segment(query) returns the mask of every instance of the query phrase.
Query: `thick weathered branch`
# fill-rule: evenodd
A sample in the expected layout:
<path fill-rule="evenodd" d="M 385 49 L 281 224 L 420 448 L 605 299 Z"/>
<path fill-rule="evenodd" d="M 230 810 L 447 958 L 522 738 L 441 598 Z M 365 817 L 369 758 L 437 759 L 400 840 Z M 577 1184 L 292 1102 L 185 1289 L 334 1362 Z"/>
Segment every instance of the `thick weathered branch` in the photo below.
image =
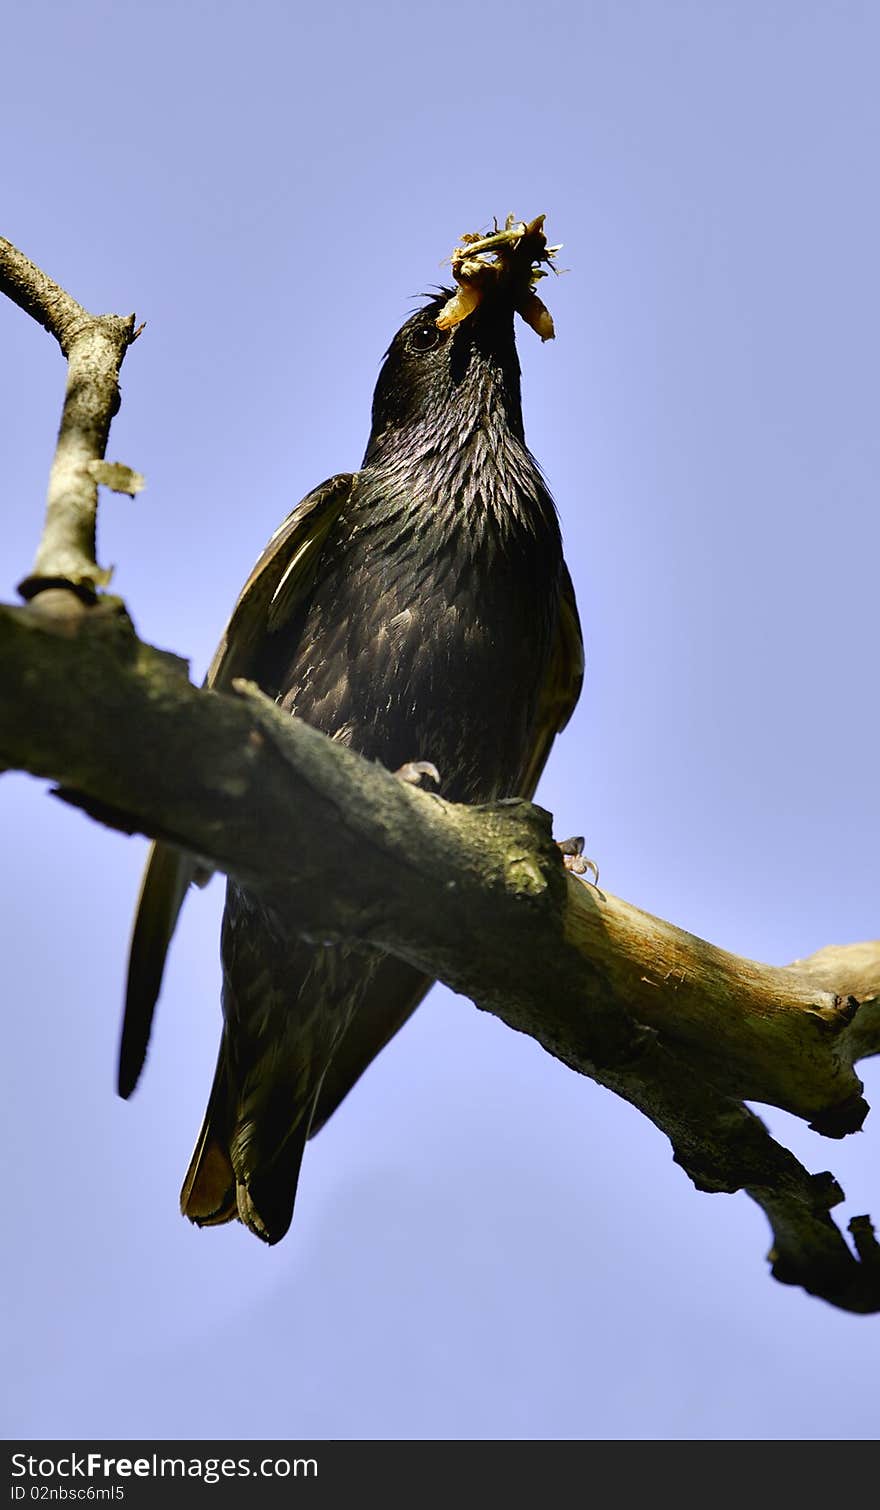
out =
<path fill-rule="evenodd" d="M 50 474 L 44 529 L 32 571 L 18 589 L 28 599 L 49 588 L 69 587 L 88 600 L 110 580 L 110 573 L 96 564 L 96 521 L 98 482 L 106 480 L 101 470 L 111 422 L 119 407 L 118 375 L 125 353 L 135 336 L 134 316 L 92 315 L 4 238 L 0 238 L 0 289 L 42 324 L 58 341 L 68 362 L 68 377 L 58 441 Z"/>
<path fill-rule="evenodd" d="M 746 1190 L 765 1208 L 774 1230 L 774 1273 L 850 1310 L 880 1310 L 880 1267 L 862 1230 L 859 1260 L 828 1216 L 841 1194 L 831 1176 L 810 1176 L 741 1103 L 746 1099 L 781 1105 L 835 1135 L 858 1125 L 865 1110 L 852 1061 L 880 1047 L 877 1017 L 856 1032 L 862 1014 L 849 992 L 854 982 L 868 1001 L 880 996 L 880 945 L 856 946 L 779 970 L 736 958 L 565 874 L 545 812 L 520 801 L 471 810 L 414 790 L 278 710 L 247 683 L 232 697 L 191 687 L 180 661 L 139 643 L 120 605 L 108 599 L 90 614 L 64 622 L 21 609 L 0 609 L 0 761 L 59 781 L 67 794 L 104 821 L 177 842 L 261 893 L 304 936 L 387 949 L 442 980 L 637 1106 L 670 1136 L 677 1159 L 702 1190 Z"/>
<path fill-rule="evenodd" d="M 781 970 L 739 959 L 565 874 L 546 812 L 520 801 L 471 810 L 416 791 L 278 710 L 253 687 L 239 683 L 237 697 L 192 688 L 183 662 L 139 642 L 120 602 L 105 597 L 89 614 L 81 610 L 107 576 L 94 562 L 96 481 L 130 489 L 100 462 L 118 400 L 118 369 L 134 334 L 132 320 L 90 315 L 10 245 L 0 240 L 0 287 L 57 337 L 71 365 L 61 431 L 50 483 L 46 530 L 24 596 L 42 595 L 27 609 L 0 608 L 0 763 L 56 780 L 64 796 L 107 823 L 177 843 L 259 891 L 293 933 L 390 951 L 446 983 L 641 1109 L 670 1138 L 676 1159 L 703 1191 L 747 1191 L 767 1213 L 774 1233 L 773 1274 L 854 1312 L 880 1311 L 880 1250 L 866 1216 L 850 1222 L 854 1252 L 829 1215 L 843 1196 L 831 1174 L 810 1175 L 742 1102 L 761 1101 L 784 1107 L 830 1137 L 859 1128 L 867 1110 L 853 1064 L 880 1049 L 880 943 L 829 948 Z"/>

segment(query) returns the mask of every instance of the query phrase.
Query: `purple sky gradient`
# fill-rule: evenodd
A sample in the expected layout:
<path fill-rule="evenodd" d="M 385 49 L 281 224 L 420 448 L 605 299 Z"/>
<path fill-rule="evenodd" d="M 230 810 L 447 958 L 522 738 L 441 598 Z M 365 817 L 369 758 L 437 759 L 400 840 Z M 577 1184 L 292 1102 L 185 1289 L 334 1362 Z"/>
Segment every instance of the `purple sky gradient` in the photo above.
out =
<path fill-rule="evenodd" d="M 100 551 L 144 638 L 188 656 L 199 680 L 242 580 L 275 524 L 320 479 L 360 462 L 380 355 L 458 235 L 496 215 L 545 212 L 567 274 L 546 287 L 559 338 L 544 347 L 521 326 L 526 432 L 559 504 L 589 652 L 586 693 L 539 789 L 561 835 L 584 831 L 607 888 L 733 951 L 781 964 L 826 944 L 877 936 L 878 355 L 880 11 L 873 3 L 599 3 L 351 6 L 82 3 L 77 8 L 38 2 L 8 13 L 0 71 L 6 130 L 2 230 L 90 308 L 137 313 L 148 329 L 127 360 L 109 454 L 147 473 L 145 495 L 102 502 Z M 2 1278 L 9 1438 L 874 1438 L 880 1321 L 847 1317 L 767 1278 L 765 1218 L 746 1198 L 697 1195 L 647 1121 L 462 1000 L 438 988 L 307 1153 L 292 1233 L 267 1251 L 237 1226 L 199 1233 L 177 1215 L 177 1195 L 208 1092 L 218 1034 L 218 882 L 188 904 L 171 960 L 146 1077 L 129 1105 L 113 1094 L 118 1022 L 129 923 L 145 849 L 48 799 L 44 784 L 10 774 L 0 784 L 5 1186 Z M 17 309 L 0 304 L 4 599 L 32 561 L 65 375 L 55 345 Z M 838 1172 L 852 1212 L 880 1209 L 880 1129 L 831 1145 L 772 1109 L 766 1117 L 812 1169 Z"/>

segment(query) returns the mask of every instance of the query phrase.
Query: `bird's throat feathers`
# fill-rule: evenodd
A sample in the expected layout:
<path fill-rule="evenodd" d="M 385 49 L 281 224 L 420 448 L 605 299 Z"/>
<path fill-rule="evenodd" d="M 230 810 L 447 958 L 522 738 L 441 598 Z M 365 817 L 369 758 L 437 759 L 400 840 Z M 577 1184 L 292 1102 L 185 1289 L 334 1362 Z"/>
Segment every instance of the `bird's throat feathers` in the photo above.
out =
<path fill-rule="evenodd" d="M 501 545 L 516 535 L 559 537 L 554 504 L 535 461 L 521 441 L 507 431 L 474 425 L 465 434 L 439 434 L 436 430 L 408 436 L 408 445 L 392 448 L 358 474 L 357 494 L 359 502 L 382 502 L 409 527 L 419 518 L 430 521 L 435 544 L 461 532 L 476 545 L 483 540 Z"/>
<path fill-rule="evenodd" d="M 374 396 L 372 429 L 357 487 L 362 501 L 373 500 L 431 516 L 433 530 L 448 536 L 462 530 L 476 542 L 481 537 L 501 542 L 511 534 L 559 537 L 555 509 L 538 466 L 525 444 L 520 395 L 520 370 L 514 341 L 512 311 L 488 311 L 484 320 L 474 320 L 440 338 L 436 349 L 420 350 L 420 344 L 430 334 L 439 299 L 408 321 L 389 348 Z"/>

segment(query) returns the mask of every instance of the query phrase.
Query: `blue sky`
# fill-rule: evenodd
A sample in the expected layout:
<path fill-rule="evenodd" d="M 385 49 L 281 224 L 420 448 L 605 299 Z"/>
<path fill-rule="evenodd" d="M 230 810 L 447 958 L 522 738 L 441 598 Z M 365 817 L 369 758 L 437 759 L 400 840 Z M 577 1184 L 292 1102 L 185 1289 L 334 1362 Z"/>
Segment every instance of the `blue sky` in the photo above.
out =
<path fill-rule="evenodd" d="M 544 346 L 521 328 L 526 433 L 556 496 L 588 644 L 586 693 L 539 790 L 560 835 L 584 831 L 607 888 L 729 949 L 780 964 L 827 944 L 877 936 L 876 634 L 880 209 L 875 191 L 880 13 L 871 3 L 625 3 L 354 6 L 38 3 L 9 14 L 0 73 L 7 125 L 2 230 L 91 308 L 138 313 L 148 330 L 127 359 L 109 454 L 147 473 L 145 494 L 103 503 L 99 549 L 144 638 L 188 656 L 198 680 L 241 582 L 276 522 L 318 481 L 361 460 L 380 355 L 459 234 L 504 214 L 545 212 L 567 273 L 546 287 L 559 338 Z M 846 1317 L 766 1277 L 766 1221 L 745 1197 L 699 1196 L 672 1162 L 667 1142 L 632 1110 L 450 993 L 437 989 L 307 1153 L 292 1234 L 269 1252 L 237 1227 L 199 1233 L 177 1215 L 177 1195 L 210 1084 L 217 1039 L 219 882 L 186 907 L 144 1080 L 129 1105 L 114 1097 L 114 1066 L 128 927 L 144 849 L 48 799 L 44 785 L 10 774 L 0 784 L 6 1230 L 1 1259 L 10 1390 L 3 1418 L 8 1437 L 865 1438 L 877 1435 L 878 1320 Z M 2 596 L 10 600 L 34 553 L 65 373 L 54 344 L 15 308 L 0 306 L 0 428 L 5 486 Z M 880 1209 L 876 1130 L 830 1145 L 772 1109 L 766 1117 L 812 1169 L 835 1168 L 848 1194 L 846 1213 Z"/>

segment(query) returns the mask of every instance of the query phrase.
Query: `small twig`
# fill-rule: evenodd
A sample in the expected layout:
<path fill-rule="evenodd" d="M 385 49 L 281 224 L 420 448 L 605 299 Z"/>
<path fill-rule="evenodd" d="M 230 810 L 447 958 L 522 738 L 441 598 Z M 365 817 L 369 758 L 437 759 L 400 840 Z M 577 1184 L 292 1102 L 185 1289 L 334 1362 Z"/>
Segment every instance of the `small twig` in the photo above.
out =
<path fill-rule="evenodd" d="M 26 600 L 50 588 L 70 588 L 81 598 L 92 602 L 98 588 L 107 584 L 111 574 L 96 563 L 96 523 L 98 484 L 91 464 L 103 461 L 111 423 L 120 403 L 118 376 L 126 350 L 136 336 L 134 316 L 92 315 L 8 241 L 0 237 L 0 289 L 55 337 L 68 361 L 68 378 L 56 451 L 50 475 L 44 528 L 32 570 L 18 588 Z"/>

